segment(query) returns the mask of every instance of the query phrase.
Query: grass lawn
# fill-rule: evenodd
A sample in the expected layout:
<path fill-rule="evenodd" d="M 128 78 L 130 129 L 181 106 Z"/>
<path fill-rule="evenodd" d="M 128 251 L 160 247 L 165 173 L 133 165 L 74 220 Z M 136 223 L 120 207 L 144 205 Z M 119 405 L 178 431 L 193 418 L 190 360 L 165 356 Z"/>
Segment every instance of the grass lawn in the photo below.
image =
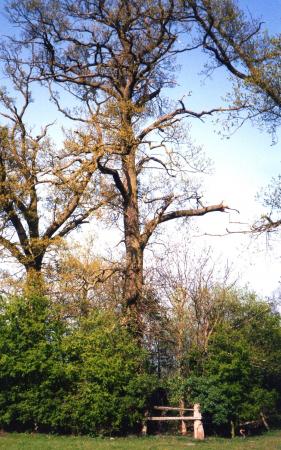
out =
<path fill-rule="evenodd" d="M 129 450 L 177 450 L 183 449 L 208 450 L 281 450 L 281 430 L 265 434 L 258 437 L 249 437 L 245 439 L 237 438 L 230 440 L 219 438 L 209 438 L 202 442 L 194 441 L 190 438 L 171 436 L 154 436 L 143 438 L 117 438 L 111 439 L 107 438 L 103 439 L 99 438 L 77 437 L 66 437 L 38 434 L 24 434 L 8 433 L 0 436 L 0 450 L 7 450 L 106 450 L 110 449 Z"/>

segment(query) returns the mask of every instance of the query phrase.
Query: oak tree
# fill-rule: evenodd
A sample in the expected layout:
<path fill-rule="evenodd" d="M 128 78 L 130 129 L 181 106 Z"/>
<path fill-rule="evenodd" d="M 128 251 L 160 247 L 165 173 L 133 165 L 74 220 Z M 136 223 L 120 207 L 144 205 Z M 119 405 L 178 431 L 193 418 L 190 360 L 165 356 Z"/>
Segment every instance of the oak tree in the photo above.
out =
<path fill-rule="evenodd" d="M 139 315 L 142 303 L 144 250 L 160 224 L 176 219 L 202 216 L 211 212 L 224 212 L 228 207 L 221 202 L 211 205 L 205 205 L 196 185 L 189 182 L 186 176 L 189 169 L 201 169 L 198 159 L 194 162 L 194 147 L 188 144 L 183 151 L 181 145 L 184 141 L 181 125 L 183 119 L 201 119 L 214 113 L 228 110 L 234 114 L 242 108 L 247 108 L 247 118 L 259 113 L 279 120 L 280 99 L 277 78 L 272 77 L 273 70 L 279 70 L 280 48 L 278 40 L 263 34 L 261 24 L 247 19 L 232 0 L 141 1 L 73 0 L 24 0 L 20 2 L 8 1 L 10 19 L 21 29 L 21 35 L 14 38 L 14 42 L 21 42 L 24 48 L 20 64 L 32 65 L 36 71 L 34 78 L 48 85 L 54 102 L 67 117 L 85 124 L 87 130 L 81 134 L 85 142 L 84 157 L 94 154 L 100 174 L 110 181 L 116 196 L 112 205 L 114 214 L 122 216 L 125 248 L 124 302 Z M 176 55 L 184 52 L 189 55 L 199 47 L 210 56 L 211 67 L 224 66 L 233 77 L 241 82 L 241 91 L 231 107 L 217 107 L 207 110 L 191 110 L 182 98 L 176 105 L 164 98 L 165 89 L 175 85 Z M 81 101 L 81 108 L 72 110 L 61 103 L 56 89 L 63 89 L 73 94 L 77 102 Z M 151 170 L 156 168 L 161 175 L 156 177 Z M 90 133 L 92 145 L 86 144 Z"/>

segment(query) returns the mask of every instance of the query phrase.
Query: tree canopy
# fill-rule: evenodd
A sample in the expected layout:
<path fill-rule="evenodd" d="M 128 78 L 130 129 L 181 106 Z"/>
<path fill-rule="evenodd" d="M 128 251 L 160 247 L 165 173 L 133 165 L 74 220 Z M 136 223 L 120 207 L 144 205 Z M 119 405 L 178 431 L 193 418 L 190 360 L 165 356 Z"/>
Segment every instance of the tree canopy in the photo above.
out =
<path fill-rule="evenodd" d="M 176 219 L 200 216 L 213 212 L 225 212 L 229 207 L 221 202 L 211 205 L 205 204 L 197 186 L 191 180 L 187 170 L 200 171 L 204 168 L 195 148 L 182 128 L 182 119 L 201 119 L 212 114 L 227 112 L 239 121 L 258 117 L 274 128 L 278 125 L 280 106 L 279 77 L 275 75 L 280 69 L 280 54 L 279 37 L 269 36 L 263 29 L 262 24 L 250 18 L 231 0 L 143 1 L 105 1 L 37 0 L 32 2 L 25 0 L 20 3 L 12 1 L 7 2 L 7 10 L 12 23 L 19 27 L 19 34 L 10 40 L 23 51 L 17 55 L 10 51 L 3 52 L 2 59 L 16 62 L 22 67 L 32 67 L 32 80 L 48 85 L 53 101 L 65 116 L 82 124 L 77 136 L 80 144 L 73 150 L 81 172 L 88 173 L 85 166 L 89 160 L 111 187 L 114 198 L 109 204 L 112 218 L 120 217 L 124 235 L 125 253 L 124 301 L 138 316 L 142 308 L 143 272 L 143 252 L 160 224 Z M 173 87 L 176 77 L 176 56 L 184 52 L 188 58 L 198 47 L 209 56 L 208 71 L 223 66 L 238 85 L 228 104 L 216 105 L 212 108 L 198 111 L 190 109 L 183 98 L 173 105 L 165 99 L 165 88 Z M 73 110 L 60 101 L 56 86 L 65 89 L 74 96 L 80 107 Z"/>

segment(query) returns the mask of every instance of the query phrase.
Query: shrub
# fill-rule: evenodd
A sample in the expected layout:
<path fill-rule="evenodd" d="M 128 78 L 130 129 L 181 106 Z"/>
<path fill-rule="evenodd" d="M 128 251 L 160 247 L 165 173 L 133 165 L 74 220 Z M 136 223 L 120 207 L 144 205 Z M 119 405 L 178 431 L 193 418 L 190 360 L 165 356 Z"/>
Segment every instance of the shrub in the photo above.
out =
<path fill-rule="evenodd" d="M 63 325 L 46 299 L 34 296 L 30 298 L 17 298 L 1 302 L 0 332 L 0 426 L 8 429 L 25 430 L 56 431 L 96 434 L 125 433 L 136 428 L 143 414 L 147 399 L 154 385 L 154 379 L 145 370 L 146 355 L 125 328 L 120 325 L 113 314 L 106 312 L 94 312 L 87 318 L 82 319 L 80 323 L 70 326 Z"/>

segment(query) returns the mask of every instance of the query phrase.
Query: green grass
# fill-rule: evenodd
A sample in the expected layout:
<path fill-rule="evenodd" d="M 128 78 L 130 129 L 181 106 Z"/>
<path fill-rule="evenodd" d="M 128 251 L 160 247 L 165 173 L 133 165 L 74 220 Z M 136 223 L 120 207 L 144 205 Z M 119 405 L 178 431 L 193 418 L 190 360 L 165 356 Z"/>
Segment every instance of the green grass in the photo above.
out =
<path fill-rule="evenodd" d="M 154 436 L 143 438 L 117 438 L 111 439 L 107 438 L 103 439 L 99 438 L 79 437 L 66 437 L 38 434 L 23 434 L 9 433 L 0 435 L 0 450 L 7 450 L 109 450 L 113 449 L 126 450 L 178 450 L 183 449 L 208 450 L 281 450 L 281 430 L 265 434 L 258 437 L 249 437 L 244 440 L 240 438 L 236 438 L 232 440 L 217 438 L 209 438 L 202 442 L 195 441 L 188 437 L 164 436 Z"/>

